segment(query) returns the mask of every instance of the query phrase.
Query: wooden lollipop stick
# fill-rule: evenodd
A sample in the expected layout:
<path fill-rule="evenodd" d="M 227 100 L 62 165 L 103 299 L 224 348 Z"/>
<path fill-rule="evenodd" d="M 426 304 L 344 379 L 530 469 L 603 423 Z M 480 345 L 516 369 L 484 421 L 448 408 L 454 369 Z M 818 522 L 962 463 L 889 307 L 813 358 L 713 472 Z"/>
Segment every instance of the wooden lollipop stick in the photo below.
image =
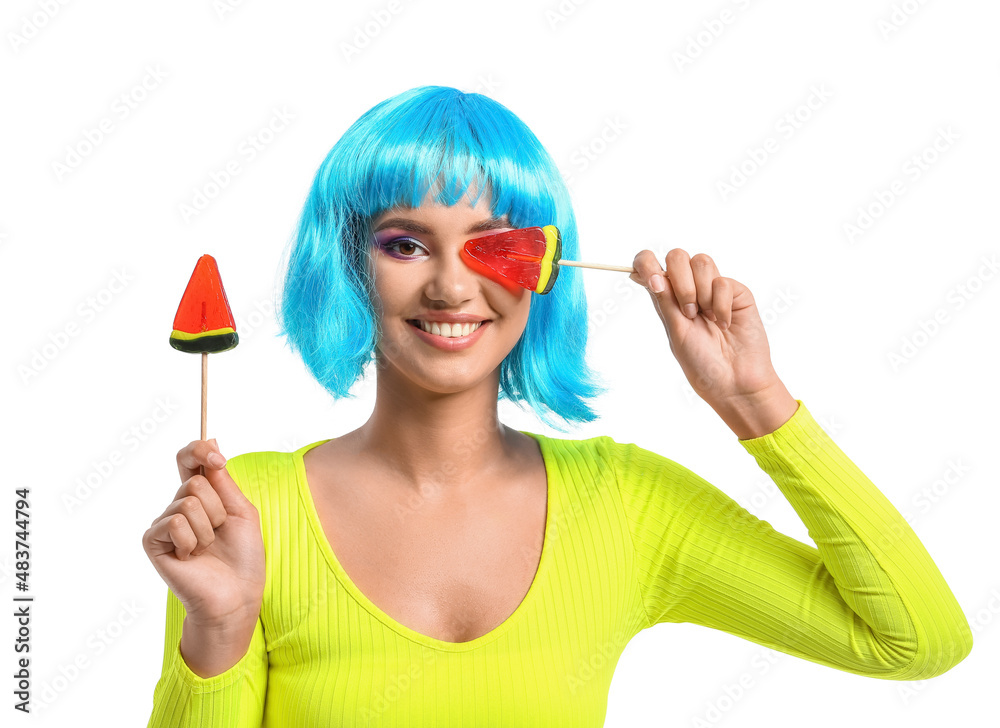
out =
<path fill-rule="evenodd" d="M 208 352 L 202 352 L 201 361 L 201 440 L 207 440 L 207 384 L 208 356 Z"/>
<path fill-rule="evenodd" d="M 577 261 L 559 260 L 558 265 L 565 265 L 588 268 L 625 272 L 634 272 L 633 268 L 592 263 L 586 263 Z"/>

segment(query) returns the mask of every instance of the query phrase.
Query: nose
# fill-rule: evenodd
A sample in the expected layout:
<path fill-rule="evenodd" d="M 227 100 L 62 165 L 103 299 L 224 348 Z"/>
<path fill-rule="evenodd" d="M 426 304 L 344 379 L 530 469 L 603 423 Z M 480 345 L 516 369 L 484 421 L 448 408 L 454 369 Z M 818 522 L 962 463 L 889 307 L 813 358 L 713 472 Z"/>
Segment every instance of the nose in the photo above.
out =
<path fill-rule="evenodd" d="M 429 277 L 425 286 L 426 295 L 431 299 L 442 301 L 450 305 L 458 305 L 474 297 L 480 285 L 481 276 L 466 265 L 459 255 L 460 246 L 464 244 L 464 240 L 457 245 L 449 246 L 447 255 L 438 255 L 428 271 Z"/>

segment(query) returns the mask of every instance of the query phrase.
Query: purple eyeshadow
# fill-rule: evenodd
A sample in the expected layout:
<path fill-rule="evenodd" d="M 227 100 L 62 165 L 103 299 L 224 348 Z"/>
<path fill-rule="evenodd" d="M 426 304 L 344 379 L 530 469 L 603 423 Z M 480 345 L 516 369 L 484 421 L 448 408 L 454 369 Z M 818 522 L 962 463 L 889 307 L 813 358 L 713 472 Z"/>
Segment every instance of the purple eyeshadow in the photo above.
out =
<path fill-rule="evenodd" d="M 420 248 L 424 247 L 417 240 L 408 235 L 403 235 L 389 231 L 382 231 L 372 235 L 372 243 L 378 247 L 388 255 L 399 260 L 411 260 L 420 256 L 415 254 L 405 255 L 390 247 L 390 243 L 401 242 L 411 242 L 415 247 Z"/>

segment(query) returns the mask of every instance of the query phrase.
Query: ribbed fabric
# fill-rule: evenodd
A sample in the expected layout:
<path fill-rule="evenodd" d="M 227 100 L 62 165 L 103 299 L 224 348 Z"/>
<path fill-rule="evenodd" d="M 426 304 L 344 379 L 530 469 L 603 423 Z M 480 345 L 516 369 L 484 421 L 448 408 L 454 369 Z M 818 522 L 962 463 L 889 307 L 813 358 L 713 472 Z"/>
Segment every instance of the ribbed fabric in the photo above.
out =
<path fill-rule="evenodd" d="M 516 611 L 494 631 L 467 643 L 451 643 L 424 636 L 396 622 L 365 597 L 348 578 L 325 538 L 305 478 L 303 454 L 326 439 L 289 453 L 261 452 L 230 458 L 226 468 L 260 513 L 268 574 L 261 615 L 247 654 L 229 671 L 205 680 L 191 672 L 178 652 L 185 609 L 169 590 L 163 673 L 155 688 L 150 728 L 315 728 L 331 726 L 546 726 L 603 726 L 613 669 L 630 638 L 658 622 L 689 622 L 722 630 L 773 649 L 841 670 L 882 679 L 913 680 L 937 676 L 960 662 L 972 648 L 971 629 L 945 580 L 904 518 L 834 443 L 800 402 L 796 413 L 774 433 L 739 442 L 769 474 L 802 519 L 819 550 L 775 531 L 705 480 L 670 459 L 608 437 L 566 441 L 524 431 L 539 442 L 548 478 L 548 508 L 541 560 L 532 585 Z"/>

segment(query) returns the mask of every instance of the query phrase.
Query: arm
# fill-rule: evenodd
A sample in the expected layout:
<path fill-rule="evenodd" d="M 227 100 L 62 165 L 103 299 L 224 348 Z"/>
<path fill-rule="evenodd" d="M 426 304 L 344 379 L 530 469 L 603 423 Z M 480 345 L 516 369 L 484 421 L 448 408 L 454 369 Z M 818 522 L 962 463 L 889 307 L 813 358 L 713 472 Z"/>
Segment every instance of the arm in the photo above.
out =
<path fill-rule="evenodd" d="M 162 674 L 154 689 L 154 706 L 147 728 L 259 728 L 262 722 L 268 665 L 262 626 L 259 618 L 245 655 L 228 670 L 209 678 L 203 678 L 193 672 L 184 660 L 180 649 L 185 613 L 184 607 L 174 594 L 168 590 L 166 633 Z"/>
<path fill-rule="evenodd" d="M 800 401 L 791 418 L 769 434 L 739 441 L 774 481 L 807 526 L 815 548 L 775 531 L 705 480 L 675 462 L 633 445 L 616 445 L 613 457 L 636 557 L 636 574 L 649 622 L 689 622 L 717 629 L 795 656 L 852 673 L 885 679 L 918 680 L 942 674 L 967 656 L 972 646 L 971 630 L 947 583 L 905 519 L 822 430 Z"/>

